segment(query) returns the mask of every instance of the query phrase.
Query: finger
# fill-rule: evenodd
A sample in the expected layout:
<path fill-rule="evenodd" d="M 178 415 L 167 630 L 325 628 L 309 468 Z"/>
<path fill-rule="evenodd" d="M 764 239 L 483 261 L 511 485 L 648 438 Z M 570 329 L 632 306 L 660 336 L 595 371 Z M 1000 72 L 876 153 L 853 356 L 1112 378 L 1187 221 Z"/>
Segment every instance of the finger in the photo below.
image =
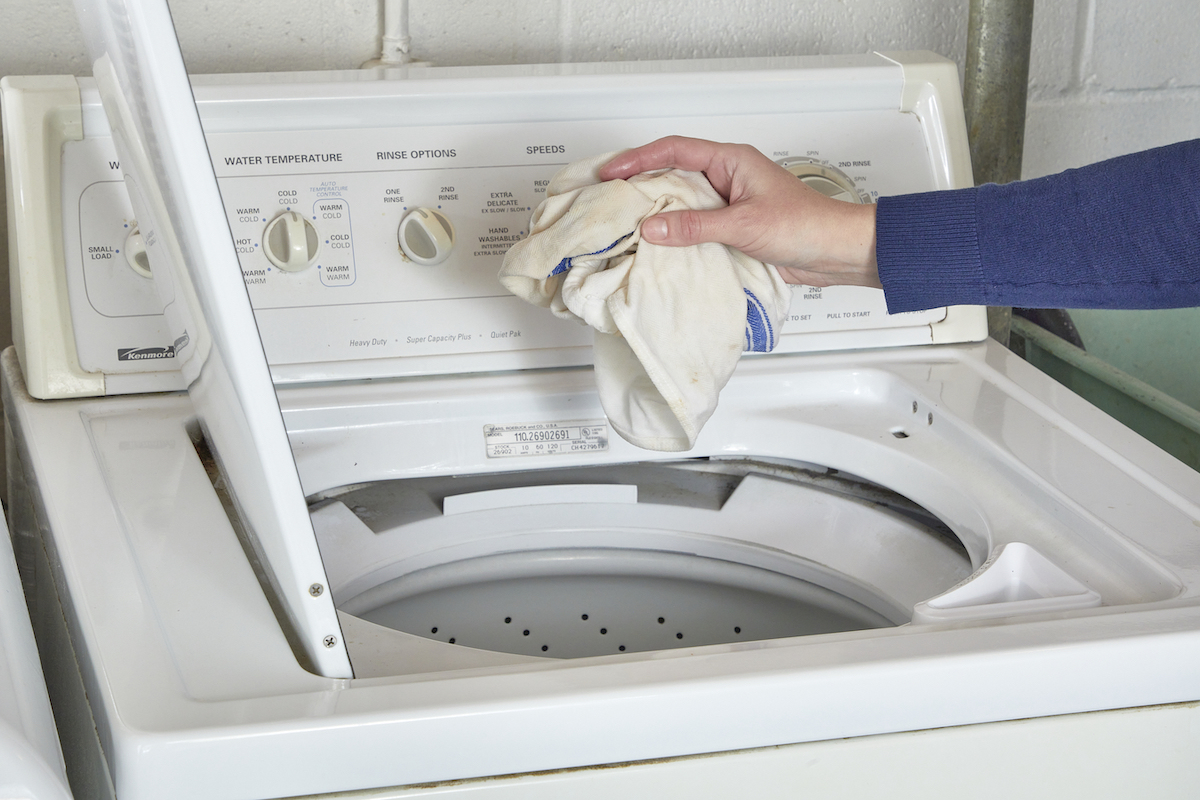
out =
<path fill-rule="evenodd" d="M 705 171 L 716 155 L 719 145 L 710 141 L 677 136 L 669 136 L 620 154 L 602 167 L 598 173 L 602 180 L 625 179 L 639 173 L 657 169 L 676 168 L 692 171 Z"/>
<path fill-rule="evenodd" d="M 737 231 L 733 229 L 728 208 L 710 211 L 689 210 L 663 213 L 646 220 L 642 226 L 642 238 L 649 243 L 670 246 L 684 246 L 698 244 L 704 242 L 717 242 L 736 246 Z"/>

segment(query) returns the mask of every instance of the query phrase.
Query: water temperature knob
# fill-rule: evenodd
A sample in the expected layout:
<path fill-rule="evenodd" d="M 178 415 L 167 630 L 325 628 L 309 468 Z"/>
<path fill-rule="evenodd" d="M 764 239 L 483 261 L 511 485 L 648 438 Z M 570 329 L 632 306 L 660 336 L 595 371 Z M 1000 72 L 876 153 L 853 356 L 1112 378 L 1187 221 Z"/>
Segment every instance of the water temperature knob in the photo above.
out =
<path fill-rule="evenodd" d="M 401 221 L 398 232 L 399 245 L 406 256 L 414 262 L 423 265 L 436 265 L 446 260 L 454 246 L 456 235 L 452 224 L 447 216 L 439 211 L 423 207 L 412 210 Z"/>
<path fill-rule="evenodd" d="M 295 211 L 288 211 L 273 219 L 268 225 L 264 234 L 264 244 L 265 254 L 271 263 L 285 271 L 300 271 L 311 265 L 316 258 L 319 247 L 319 239 L 315 228 L 311 223 Z"/>

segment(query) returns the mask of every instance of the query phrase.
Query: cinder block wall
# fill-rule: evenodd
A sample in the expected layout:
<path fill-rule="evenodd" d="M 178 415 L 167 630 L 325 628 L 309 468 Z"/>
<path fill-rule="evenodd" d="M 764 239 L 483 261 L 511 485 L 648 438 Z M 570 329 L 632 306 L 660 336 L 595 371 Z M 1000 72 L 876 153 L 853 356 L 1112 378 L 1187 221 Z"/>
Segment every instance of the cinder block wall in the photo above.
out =
<path fill-rule="evenodd" d="M 930 49 L 964 63 L 968 0 L 464 0 L 411 0 L 411 31 L 415 56 L 442 65 L 848 53 L 882 49 Z M 1024 171 L 1029 178 L 1119 154 L 1200 135 L 1200 4 L 1195 0 L 1037 0 Z M 381 20 L 377 0 L 327 0 L 295 3 L 282 0 L 174 0 L 170 3 L 190 71 L 205 72 L 353 68 L 376 54 Z M 0 0 L 0 74 L 90 73 L 72 6 L 65 0 Z M 0 345 L 8 342 L 7 287 L 0 286 Z M 6 258 L 5 232 L 0 228 L 0 258 Z"/>
<path fill-rule="evenodd" d="M 1200 137 L 1200 4 L 1193 0 L 1151 0 L 1136 4 L 1121 0 L 1036 0 L 1024 168 L 1024 177 L 1033 177 L 1142 149 Z"/>

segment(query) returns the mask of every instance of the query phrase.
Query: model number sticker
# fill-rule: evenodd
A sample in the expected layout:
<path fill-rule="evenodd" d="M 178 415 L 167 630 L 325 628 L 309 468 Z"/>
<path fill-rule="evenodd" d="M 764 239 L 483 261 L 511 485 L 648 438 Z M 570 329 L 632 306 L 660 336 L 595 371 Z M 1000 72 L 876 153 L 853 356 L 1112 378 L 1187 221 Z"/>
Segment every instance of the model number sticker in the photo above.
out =
<path fill-rule="evenodd" d="M 608 425 L 604 420 L 590 421 L 556 422 L 504 425 L 484 425 L 484 434 L 487 458 L 495 458 L 568 454 L 589 452 L 608 451 Z"/>

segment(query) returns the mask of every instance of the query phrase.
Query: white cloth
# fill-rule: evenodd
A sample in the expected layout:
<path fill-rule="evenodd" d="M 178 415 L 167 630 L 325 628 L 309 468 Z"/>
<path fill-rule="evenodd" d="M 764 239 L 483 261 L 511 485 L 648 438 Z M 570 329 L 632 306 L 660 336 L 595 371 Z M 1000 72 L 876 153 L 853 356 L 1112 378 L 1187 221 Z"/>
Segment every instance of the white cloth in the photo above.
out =
<path fill-rule="evenodd" d="M 533 213 L 529 237 L 515 244 L 505 256 L 499 279 L 510 292 L 563 318 L 578 320 L 595 328 L 594 363 L 601 403 L 614 429 L 625 439 L 642 448 L 667 451 L 690 450 L 710 415 L 743 350 L 772 351 L 790 302 L 790 293 L 776 269 L 722 244 L 709 243 L 680 248 L 655 245 L 640 240 L 641 221 L 662 211 L 715 209 L 726 205 L 702 174 L 677 170 L 662 171 L 601 183 L 596 172 L 614 153 L 576 161 L 562 169 L 548 184 L 546 198 Z"/>

